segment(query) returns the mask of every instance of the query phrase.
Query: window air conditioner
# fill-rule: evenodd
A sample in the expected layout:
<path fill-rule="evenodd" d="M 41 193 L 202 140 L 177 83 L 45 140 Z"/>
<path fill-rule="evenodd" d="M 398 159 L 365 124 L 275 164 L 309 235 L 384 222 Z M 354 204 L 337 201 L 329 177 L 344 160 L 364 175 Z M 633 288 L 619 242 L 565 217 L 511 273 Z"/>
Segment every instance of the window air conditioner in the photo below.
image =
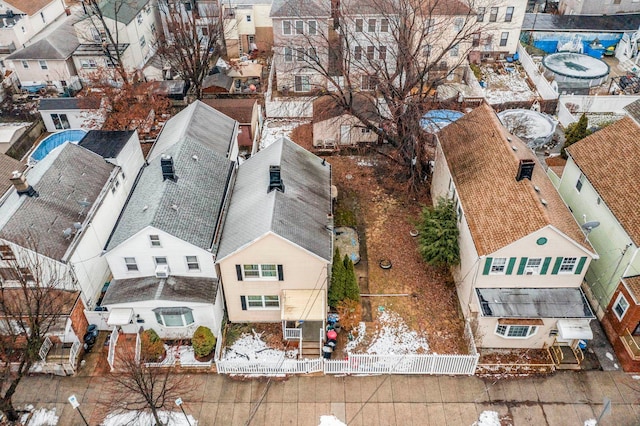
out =
<path fill-rule="evenodd" d="M 534 268 L 526 268 L 525 270 L 525 274 L 528 275 L 534 275 L 536 271 L 535 270 Z"/>
<path fill-rule="evenodd" d="M 155 270 L 155 274 L 157 278 L 168 278 L 169 276 L 169 270 L 168 265 L 158 265 Z"/>

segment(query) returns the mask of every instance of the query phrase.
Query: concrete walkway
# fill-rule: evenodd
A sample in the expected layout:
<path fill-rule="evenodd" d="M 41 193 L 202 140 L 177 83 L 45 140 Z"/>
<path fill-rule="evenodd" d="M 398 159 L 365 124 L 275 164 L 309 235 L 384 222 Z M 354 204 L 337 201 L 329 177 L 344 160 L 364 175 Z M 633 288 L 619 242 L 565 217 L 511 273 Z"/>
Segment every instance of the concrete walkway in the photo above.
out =
<path fill-rule="evenodd" d="M 601 411 L 604 396 L 612 400 L 612 414 L 604 418 L 600 425 L 640 425 L 640 381 L 622 372 L 593 371 L 589 372 L 560 372 L 550 377 L 517 379 L 485 380 L 474 377 L 396 376 L 337 377 L 333 376 L 297 377 L 267 383 L 266 379 L 241 381 L 214 374 L 194 374 L 187 377 L 193 384 L 193 394 L 183 396 L 185 411 L 199 420 L 199 425 L 318 425 L 320 416 L 333 414 L 350 425 L 464 425 L 472 425 L 483 411 L 492 410 L 511 419 L 512 425 L 569 425 L 582 426 L 586 420 L 596 418 Z M 34 376 L 23 380 L 14 399 L 16 405 L 31 404 L 37 407 L 56 408 L 60 425 L 83 425 L 81 419 L 67 401 L 68 395 L 75 394 L 81 402 L 81 409 L 92 426 L 100 424 L 105 410 L 98 402 L 104 399 L 106 390 L 103 377 L 64 377 Z"/>

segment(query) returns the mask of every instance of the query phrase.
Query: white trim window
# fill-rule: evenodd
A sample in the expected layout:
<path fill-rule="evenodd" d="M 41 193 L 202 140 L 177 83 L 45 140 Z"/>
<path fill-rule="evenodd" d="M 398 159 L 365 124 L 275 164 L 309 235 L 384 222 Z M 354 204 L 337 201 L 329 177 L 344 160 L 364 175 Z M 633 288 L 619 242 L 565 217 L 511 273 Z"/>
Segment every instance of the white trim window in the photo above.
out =
<path fill-rule="evenodd" d="M 300 35 L 304 34 L 304 21 L 300 20 L 296 20 L 295 23 L 295 33 L 296 35 Z"/>
<path fill-rule="evenodd" d="M 629 303 L 622 293 L 620 293 L 617 298 L 616 301 L 613 306 L 613 310 L 618 320 L 622 320 L 622 319 L 626 313 L 629 307 Z"/>
<path fill-rule="evenodd" d="M 311 91 L 311 83 L 310 76 L 306 75 L 297 75 L 295 76 L 294 77 L 294 91 L 297 92 L 307 92 Z"/>
<path fill-rule="evenodd" d="M 583 186 L 585 178 L 584 174 L 582 173 L 581 173 L 578 180 L 577 179 L 575 187 L 577 191 L 577 192 L 581 192 L 581 190 Z"/>
<path fill-rule="evenodd" d="M 541 267 L 542 263 L 542 258 L 528 258 L 525 267 L 525 275 L 538 275 L 540 272 Z"/>
<path fill-rule="evenodd" d="M 186 261 L 187 265 L 187 270 L 190 271 L 198 271 L 201 269 L 200 268 L 197 256 L 185 256 Z"/>
<path fill-rule="evenodd" d="M 168 261 L 166 256 L 159 256 L 157 257 L 153 257 L 154 262 L 156 266 L 160 266 L 164 265 L 168 266 Z"/>
<path fill-rule="evenodd" d="M 48 65 L 46 61 L 47 60 L 39 60 L 39 64 L 41 69 L 43 70 L 47 70 L 48 69 Z"/>
<path fill-rule="evenodd" d="M 377 20 L 375 19 L 368 19 L 368 28 L 367 28 L 369 33 L 373 33 L 376 32 Z"/>
<path fill-rule="evenodd" d="M 509 34 L 509 32 L 503 32 L 502 31 L 499 45 L 502 47 L 507 46 Z"/>
<path fill-rule="evenodd" d="M 251 295 L 247 297 L 247 309 L 280 309 L 279 295 Z"/>
<path fill-rule="evenodd" d="M 135 257 L 124 257 L 124 260 L 127 271 L 139 271 L 138 266 Z"/>
<path fill-rule="evenodd" d="M 569 273 L 573 273 L 577 264 L 577 257 L 564 257 L 560 266 L 559 273 L 563 273 L 567 274 Z"/>
<path fill-rule="evenodd" d="M 356 19 L 355 20 L 355 32 L 363 32 L 364 19 L 358 18 Z"/>
<path fill-rule="evenodd" d="M 516 339 L 525 339 L 530 337 L 536 334 L 538 327 L 533 325 L 510 325 L 498 324 L 494 333 L 505 338 Z"/>
<path fill-rule="evenodd" d="M 381 19 L 380 28 L 380 32 L 389 32 L 389 20 L 385 18 L 383 18 Z"/>
<path fill-rule="evenodd" d="M 159 308 L 153 309 L 157 322 L 166 327 L 185 327 L 195 323 L 194 319 L 192 309 L 185 307 L 173 307 L 169 308 Z"/>
<path fill-rule="evenodd" d="M 293 60 L 293 49 L 290 47 L 284 47 L 284 61 L 287 62 L 292 62 Z"/>
<path fill-rule="evenodd" d="M 287 20 L 283 20 L 285 21 L 282 21 L 282 34 L 285 35 L 292 35 L 292 28 L 291 21 Z"/>
<path fill-rule="evenodd" d="M 159 235 L 149 235 L 149 239 L 151 247 L 161 247 L 161 244 Z"/>
<path fill-rule="evenodd" d="M 505 17 L 505 22 L 512 22 L 514 11 L 514 7 L 507 7 Z"/>
<path fill-rule="evenodd" d="M 24 60 L 22 60 L 21 63 L 23 68 L 25 69 L 29 69 L 29 65 L 28 61 Z"/>
<path fill-rule="evenodd" d="M 317 35 L 317 21 L 313 20 L 311 20 L 307 22 L 308 30 L 308 35 Z"/>
<path fill-rule="evenodd" d="M 507 259 L 508 258 L 493 258 L 492 261 L 490 272 L 490 274 L 499 275 L 504 275 L 506 271 Z"/>
<path fill-rule="evenodd" d="M 243 264 L 243 275 L 244 279 L 278 279 L 277 264 Z"/>

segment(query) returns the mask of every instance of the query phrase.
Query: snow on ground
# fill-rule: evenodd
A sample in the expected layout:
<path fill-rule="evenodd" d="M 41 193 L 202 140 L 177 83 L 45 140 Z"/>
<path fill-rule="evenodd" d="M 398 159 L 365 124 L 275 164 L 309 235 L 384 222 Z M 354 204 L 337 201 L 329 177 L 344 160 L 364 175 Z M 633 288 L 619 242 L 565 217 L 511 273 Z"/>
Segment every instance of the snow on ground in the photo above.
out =
<path fill-rule="evenodd" d="M 517 72 L 508 72 L 504 74 L 497 73 L 490 67 L 483 67 L 482 69 L 484 78 L 483 79 L 488 87 L 484 89 L 486 100 L 491 104 L 498 104 L 513 101 L 527 101 L 533 99 L 536 95 L 529 87 L 525 78 Z"/>
<path fill-rule="evenodd" d="M 614 359 L 613 355 L 611 353 L 607 352 L 606 352 L 605 356 L 610 360 L 613 361 Z"/>
<path fill-rule="evenodd" d="M 483 411 L 480 415 L 478 421 L 474 422 L 472 426 L 501 426 L 500 418 L 498 413 L 494 411 Z"/>
<path fill-rule="evenodd" d="M 633 374 L 632 379 L 636 380 L 640 380 L 640 375 L 634 375 Z"/>
<path fill-rule="evenodd" d="M 596 426 L 597 424 L 597 420 L 595 419 L 589 419 L 584 422 L 584 426 Z"/>
<path fill-rule="evenodd" d="M 347 351 L 351 351 L 364 341 L 369 341 L 368 345 L 364 352 L 371 354 L 398 354 L 425 353 L 429 351 L 429 346 L 426 337 L 413 330 L 410 330 L 400 315 L 390 311 L 384 311 L 378 318 L 376 324 L 376 328 L 367 339 L 365 339 L 366 327 L 364 323 L 360 323 L 357 336 L 353 341 L 348 343 L 346 347 Z"/>
<path fill-rule="evenodd" d="M 270 361 L 275 362 L 280 361 L 283 357 L 292 359 L 297 357 L 297 350 L 284 351 L 268 347 L 266 343 L 261 338 L 262 334 L 253 332 L 253 334 L 245 333 L 233 343 L 233 345 L 225 350 L 223 357 L 225 360 L 248 361 Z"/>
<path fill-rule="evenodd" d="M 50 410 L 45 408 L 41 408 L 32 412 L 34 408 L 32 404 L 25 407 L 25 410 L 32 411 L 31 413 L 27 413 L 23 415 L 20 420 L 20 424 L 30 426 L 54 426 L 58 424 L 59 416 L 56 415 L 56 409 L 54 408 Z"/>
<path fill-rule="evenodd" d="M 333 415 L 322 415 L 324 416 L 320 416 L 320 422 L 319 426 L 346 426 L 346 424 Z"/>
<path fill-rule="evenodd" d="M 263 149 L 272 144 L 284 136 L 290 137 L 291 131 L 300 125 L 308 123 L 308 120 L 275 119 L 267 119 L 263 125 L 263 129 L 261 134 L 260 149 Z"/>
<path fill-rule="evenodd" d="M 203 362 L 196 360 L 194 351 L 192 346 L 186 346 L 173 346 L 169 347 L 168 352 L 172 352 L 171 353 L 173 357 L 180 360 L 181 364 L 202 365 L 211 365 L 211 361 Z"/>
<path fill-rule="evenodd" d="M 155 426 L 155 420 L 151 413 L 134 411 L 128 411 L 123 413 L 117 414 L 112 413 L 107 416 L 101 426 L 118 426 L 130 424 L 138 426 Z M 187 421 L 183 413 L 179 412 L 160 411 L 158 414 L 162 423 L 168 426 L 197 426 L 198 422 L 190 414 Z"/>

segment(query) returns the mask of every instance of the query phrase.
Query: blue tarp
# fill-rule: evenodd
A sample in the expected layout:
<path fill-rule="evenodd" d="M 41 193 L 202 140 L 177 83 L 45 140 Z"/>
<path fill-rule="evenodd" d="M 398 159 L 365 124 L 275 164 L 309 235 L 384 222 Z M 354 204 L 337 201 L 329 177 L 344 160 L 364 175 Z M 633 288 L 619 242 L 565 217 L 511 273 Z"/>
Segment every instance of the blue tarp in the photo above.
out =
<path fill-rule="evenodd" d="M 534 40 L 533 46 L 547 53 L 555 53 L 557 50 L 558 40 Z"/>

